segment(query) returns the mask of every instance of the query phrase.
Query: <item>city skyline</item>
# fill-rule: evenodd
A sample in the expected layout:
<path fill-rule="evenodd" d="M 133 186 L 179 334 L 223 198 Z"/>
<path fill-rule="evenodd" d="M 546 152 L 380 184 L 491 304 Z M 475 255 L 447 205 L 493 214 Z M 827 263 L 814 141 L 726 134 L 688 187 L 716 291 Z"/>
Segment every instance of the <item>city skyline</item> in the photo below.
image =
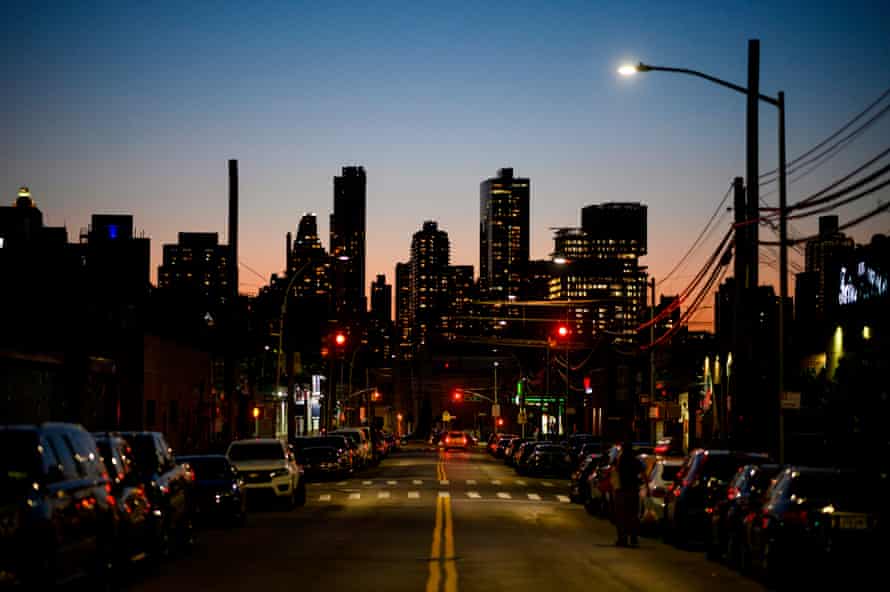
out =
<path fill-rule="evenodd" d="M 879 95 L 888 82 L 877 75 L 890 60 L 886 42 L 886 7 L 863 4 L 756 7 L 734 5 L 704 16 L 687 5 L 670 8 L 637 4 L 602 9 L 570 3 L 554 8 L 511 5 L 511 11 L 388 7 L 389 24 L 364 24 L 361 11 L 280 6 L 259 12 L 242 28 L 234 6 L 212 16 L 158 5 L 147 14 L 130 7 L 43 14 L 27 6 L 15 9 L 6 78 L 18 81 L 12 109 L 0 116 L 13 137 L 0 179 L 4 199 L 11 202 L 19 185 L 28 185 L 51 226 L 65 225 L 72 240 L 94 213 L 127 212 L 151 239 L 151 277 L 156 283 L 162 245 L 175 243 L 179 232 L 216 232 L 226 241 L 225 159 L 238 158 L 241 166 L 241 260 L 265 279 L 241 269 L 241 290 L 251 293 L 286 266 L 280 244 L 306 211 L 320 214 L 319 235 L 327 235 L 332 177 L 347 165 L 367 168 L 367 278 L 394 274 L 395 262 L 405 260 L 411 234 L 423 220 L 435 220 L 451 235 L 453 264 L 473 264 L 478 275 L 477 185 L 501 166 L 532 180 L 530 259 L 546 257 L 552 244 L 549 227 L 578 226 L 581 206 L 612 201 L 639 201 L 650 206 L 650 252 L 642 261 L 657 279 L 673 267 L 706 221 L 732 177 L 743 172 L 743 101 L 696 81 L 656 75 L 625 81 L 614 74 L 619 63 L 638 60 L 698 68 L 740 83 L 745 77 L 745 39 L 762 38 L 762 90 L 785 90 L 788 97 L 788 146 L 792 158 L 827 136 Z M 791 201 L 820 188 L 875 153 L 885 121 L 814 174 L 789 187 Z M 774 114 L 765 105 L 761 110 L 761 171 L 775 168 Z M 848 233 L 861 243 L 888 226 L 882 216 Z M 334 22 L 350 34 L 348 47 L 331 47 L 332 38 L 320 32 Z M 679 42 L 663 26 L 668 20 L 694 37 L 695 44 Z M 485 39 L 478 34 L 495 17 L 516 37 L 495 30 Z M 244 78 L 239 87 L 216 64 L 228 61 Z M 677 293 L 688 278 L 679 273 L 658 292 Z M 221 34 L 236 33 L 238 51 L 222 47 Z M 867 208 L 870 202 L 842 210 L 841 223 Z M 399 43 L 382 40 L 390 29 L 406 33 Z M 801 235 L 815 233 L 815 220 L 797 225 Z M 169 44 L 149 43 L 162 27 Z M 194 81 L 182 74 L 187 64 L 199 73 Z M 286 22 L 307 34 L 297 41 Z M 45 63 L 40 75 L 26 69 Z M 645 10 L 646 23 L 632 17 Z"/>

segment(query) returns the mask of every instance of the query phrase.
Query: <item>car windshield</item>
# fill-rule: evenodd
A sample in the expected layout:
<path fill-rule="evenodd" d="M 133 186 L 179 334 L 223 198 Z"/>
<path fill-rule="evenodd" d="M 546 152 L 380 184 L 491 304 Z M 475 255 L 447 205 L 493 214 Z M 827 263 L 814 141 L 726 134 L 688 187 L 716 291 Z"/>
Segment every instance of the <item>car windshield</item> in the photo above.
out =
<path fill-rule="evenodd" d="M 450 432 L 448 435 L 449 438 L 454 438 L 459 439 L 464 437 L 464 434 L 460 432 Z"/>
<path fill-rule="evenodd" d="M 670 482 L 675 480 L 679 472 L 683 465 L 669 465 L 665 464 L 662 468 L 661 479 L 666 482 Z"/>
<path fill-rule="evenodd" d="M 34 432 L 10 430 L 0 431 L 0 443 L 2 471 L 0 475 L 0 499 L 5 503 L 17 502 L 21 500 L 24 493 L 37 479 L 40 472 L 39 456 L 37 450 L 38 441 L 37 436 Z"/>
<path fill-rule="evenodd" d="M 231 467 L 225 458 L 214 457 L 183 457 L 178 460 L 188 463 L 192 468 L 195 474 L 196 479 L 200 481 L 215 480 L 221 480 L 231 477 Z"/>
<path fill-rule="evenodd" d="M 260 460 L 284 460 L 284 454 L 281 444 L 277 443 L 233 443 L 230 448 L 228 455 L 229 459 L 233 461 Z"/>
<path fill-rule="evenodd" d="M 703 456 L 706 460 L 700 461 L 701 479 L 706 480 L 714 479 L 721 482 L 727 482 L 732 479 L 743 462 L 733 455 L 727 454 L 710 454 L 705 457 Z"/>
<path fill-rule="evenodd" d="M 359 432 L 332 432 L 335 434 L 344 436 L 348 438 L 357 445 L 361 443 L 361 437 Z"/>
<path fill-rule="evenodd" d="M 315 437 L 299 438 L 294 441 L 295 448 L 302 449 L 306 449 L 312 447 L 328 447 L 341 448 L 345 446 L 345 440 L 341 437 L 328 436 L 330 437 Z"/>

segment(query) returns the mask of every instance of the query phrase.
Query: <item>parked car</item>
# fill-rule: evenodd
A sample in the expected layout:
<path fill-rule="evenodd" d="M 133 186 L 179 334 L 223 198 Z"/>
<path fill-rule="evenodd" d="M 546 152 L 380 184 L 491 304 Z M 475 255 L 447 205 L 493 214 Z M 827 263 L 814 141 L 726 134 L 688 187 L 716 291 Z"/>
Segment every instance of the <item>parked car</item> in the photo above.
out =
<path fill-rule="evenodd" d="M 571 458 L 568 451 L 564 445 L 545 443 L 535 447 L 526 464 L 525 473 L 531 475 L 543 476 L 544 475 L 551 475 L 559 477 L 567 477 L 571 471 Z"/>
<path fill-rule="evenodd" d="M 518 437 L 510 439 L 505 447 L 503 455 L 504 463 L 508 466 L 514 466 L 514 453 L 522 444 L 528 441 L 527 439 Z"/>
<path fill-rule="evenodd" d="M 487 449 L 490 454 L 494 455 L 496 454 L 499 441 L 504 438 L 509 438 L 518 437 L 518 434 L 502 433 L 494 433 L 489 436 L 487 443 Z"/>
<path fill-rule="evenodd" d="M 587 490 L 588 484 L 587 480 L 591 472 L 596 468 L 597 464 L 601 457 L 597 454 L 588 454 L 581 459 L 576 468 L 570 475 L 569 498 L 572 503 L 584 503 L 589 494 Z"/>
<path fill-rule="evenodd" d="M 729 483 L 740 467 L 749 464 L 766 464 L 770 459 L 764 454 L 726 450 L 714 450 L 696 449 L 690 453 L 684 465 L 677 475 L 677 482 L 670 495 L 665 498 L 666 502 L 662 527 L 665 538 L 681 545 L 690 542 L 706 542 L 710 532 L 710 519 L 713 509 L 719 500 L 726 496 Z"/>
<path fill-rule="evenodd" d="M 139 482 L 144 488 L 152 508 L 152 520 L 156 522 L 155 528 L 159 531 L 157 546 L 154 550 L 156 558 L 162 558 L 177 550 L 189 550 L 195 541 L 191 492 L 193 474 L 189 470 L 176 462 L 172 451 L 161 432 L 122 432 L 121 436 L 130 444 L 133 454 L 133 466 Z"/>
<path fill-rule="evenodd" d="M 761 510 L 764 497 L 772 482 L 779 475 L 782 466 L 774 464 L 746 465 L 740 468 L 728 486 L 726 497 L 718 501 L 711 514 L 711 528 L 707 551 L 708 557 L 712 559 L 726 558 L 730 564 L 746 570 L 748 563 L 744 550 L 745 530 L 745 519 Z"/>
<path fill-rule="evenodd" d="M 643 498 L 641 523 L 645 526 L 650 527 L 660 524 L 664 517 L 665 497 L 672 494 L 677 475 L 684 464 L 684 458 L 666 458 L 657 461 L 647 476 L 648 484 Z"/>
<path fill-rule="evenodd" d="M 498 440 L 497 443 L 494 454 L 495 458 L 504 458 L 506 453 L 506 449 L 515 438 L 515 436 L 509 436 L 507 437 L 503 437 Z"/>
<path fill-rule="evenodd" d="M 542 445 L 549 444 L 548 442 L 532 441 L 528 441 L 521 444 L 514 456 L 515 467 L 517 472 L 521 475 L 525 475 L 527 471 L 529 459 L 537 447 Z"/>
<path fill-rule="evenodd" d="M 286 501 L 289 507 L 305 505 L 306 497 L 305 481 L 293 454 L 280 440 L 259 438 L 233 441 L 229 446 L 226 455 L 235 468 L 244 485 L 250 499 L 264 495 Z"/>
<path fill-rule="evenodd" d="M 51 589 L 59 582 L 79 576 L 93 576 L 98 583 L 107 582 L 111 576 L 116 525 L 115 501 L 111 496 L 111 484 L 92 436 L 77 424 L 45 423 L 38 425 L 0 426 L 0 457 L 3 467 L 0 477 L 0 584 L 19 582 L 36 589 Z"/>
<path fill-rule="evenodd" d="M 365 430 L 358 428 L 339 428 L 328 433 L 328 435 L 341 435 L 349 437 L 357 447 L 358 468 L 363 468 L 371 465 L 373 461 L 371 446 L 368 434 Z"/>
<path fill-rule="evenodd" d="M 611 510 L 612 498 L 612 486 L 610 476 L 621 450 L 620 446 L 614 445 L 602 456 L 598 464 L 590 473 L 587 484 L 587 497 L 584 501 L 586 507 L 589 512 L 603 516 L 608 516 Z"/>
<path fill-rule="evenodd" d="M 302 467 L 304 476 L 308 482 L 316 480 L 338 478 L 342 478 L 349 474 L 349 460 L 347 456 L 338 452 L 335 447 L 328 445 L 304 447 L 297 455 L 297 459 Z"/>
<path fill-rule="evenodd" d="M 356 454 L 357 448 L 352 440 L 346 435 L 334 435 L 293 438 L 292 445 L 299 461 L 303 453 L 309 449 L 329 448 L 334 450 L 335 454 L 332 461 L 332 455 L 327 455 L 327 459 L 323 461 L 324 467 L 314 462 L 310 468 L 308 459 L 298 464 L 303 464 L 304 474 L 310 479 L 314 476 L 331 475 L 329 476 L 345 477 L 354 471 L 356 464 Z M 318 456 L 319 452 L 312 455 Z"/>
<path fill-rule="evenodd" d="M 463 432 L 455 431 L 451 431 L 445 435 L 442 441 L 445 450 L 453 449 L 457 448 L 466 451 L 468 448 L 468 438 Z"/>
<path fill-rule="evenodd" d="M 602 452 L 602 442 L 583 442 L 579 446 L 569 452 L 573 460 L 573 464 L 577 467 L 581 460 L 586 458 L 590 455 L 600 455 Z"/>
<path fill-rule="evenodd" d="M 119 568 L 132 561 L 137 561 L 145 558 L 158 549 L 161 535 L 160 522 L 153 517 L 151 505 L 145 486 L 139 479 L 134 467 L 132 447 L 119 433 L 93 433 L 105 469 L 110 479 L 111 487 L 111 494 L 116 506 L 118 521 L 115 544 L 115 560 Z"/>
<path fill-rule="evenodd" d="M 222 455 L 191 455 L 176 457 L 179 462 L 188 465 L 194 474 L 194 507 L 196 514 L 210 520 L 221 519 L 232 525 L 245 525 L 248 516 L 247 495 L 243 481 L 227 458 Z"/>
<path fill-rule="evenodd" d="M 880 572 L 886 549 L 886 526 L 882 523 L 880 511 L 885 506 L 886 478 L 867 476 L 859 471 L 802 467 L 788 467 L 781 472 L 767 493 L 763 508 L 748 521 L 749 554 L 755 567 L 769 580 L 780 581 L 793 574 L 806 573 L 818 579 L 843 575 L 848 582 L 851 574 L 864 574 L 868 571 Z"/>

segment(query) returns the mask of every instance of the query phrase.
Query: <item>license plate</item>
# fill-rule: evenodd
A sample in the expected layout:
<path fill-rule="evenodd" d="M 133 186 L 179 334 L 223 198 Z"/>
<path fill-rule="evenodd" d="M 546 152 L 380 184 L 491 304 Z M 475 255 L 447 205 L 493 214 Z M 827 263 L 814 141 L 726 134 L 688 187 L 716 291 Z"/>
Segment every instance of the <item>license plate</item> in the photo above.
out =
<path fill-rule="evenodd" d="M 839 528 L 843 530 L 862 530 L 868 528 L 867 519 L 865 516 L 840 516 L 838 522 Z"/>

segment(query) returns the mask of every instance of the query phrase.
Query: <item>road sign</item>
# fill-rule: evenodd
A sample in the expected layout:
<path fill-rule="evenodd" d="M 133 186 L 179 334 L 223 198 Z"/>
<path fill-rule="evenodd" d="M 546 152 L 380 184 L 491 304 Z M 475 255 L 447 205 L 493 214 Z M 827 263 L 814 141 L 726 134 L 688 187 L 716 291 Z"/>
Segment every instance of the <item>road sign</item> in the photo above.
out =
<path fill-rule="evenodd" d="M 801 409 L 801 392 L 784 391 L 781 401 L 781 409 Z"/>
<path fill-rule="evenodd" d="M 524 409 L 523 409 L 519 411 L 519 412 L 517 420 L 517 423 L 521 425 L 522 424 L 526 424 L 527 422 L 527 418 L 526 413 Z"/>
<path fill-rule="evenodd" d="M 442 412 L 442 421 L 445 422 L 450 422 L 452 418 L 451 414 L 447 411 Z"/>
<path fill-rule="evenodd" d="M 500 417 L 501 413 L 500 412 L 500 405 L 498 404 L 493 404 L 492 407 L 491 411 L 491 415 L 494 417 Z"/>

